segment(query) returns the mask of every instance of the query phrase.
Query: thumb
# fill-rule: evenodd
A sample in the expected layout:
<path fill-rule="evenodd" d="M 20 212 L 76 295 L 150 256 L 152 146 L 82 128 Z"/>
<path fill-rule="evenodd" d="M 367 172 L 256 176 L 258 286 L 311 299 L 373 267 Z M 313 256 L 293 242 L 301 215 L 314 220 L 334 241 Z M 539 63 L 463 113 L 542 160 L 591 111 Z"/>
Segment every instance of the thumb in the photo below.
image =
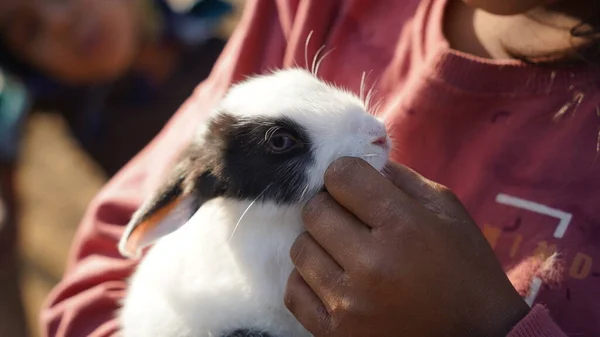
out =
<path fill-rule="evenodd" d="M 415 171 L 403 165 L 389 161 L 384 170 L 384 174 L 393 184 L 430 211 L 440 216 L 452 219 L 462 219 L 460 220 L 470 219 L 470 215 L 456 195 L 448 188 L 444 186 L 426 178 Z"/>

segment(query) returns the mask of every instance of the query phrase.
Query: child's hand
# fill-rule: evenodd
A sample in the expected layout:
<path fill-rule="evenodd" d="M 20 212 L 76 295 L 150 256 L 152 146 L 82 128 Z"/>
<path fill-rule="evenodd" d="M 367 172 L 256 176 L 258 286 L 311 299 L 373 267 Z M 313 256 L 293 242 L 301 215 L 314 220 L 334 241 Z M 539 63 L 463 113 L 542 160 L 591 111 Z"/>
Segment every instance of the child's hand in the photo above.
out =
<path fill-rule="evenodd" d="M 288 281 L 285 303 L 303 325 L 316 336 L 505 336 L 516 323 L 527 314 L 529 308 L 511 285 L 485 238 L 458 199 L 446 188 L 428 180 L 403 166 L 389 164 L 389 179 L 385 178 L 365 162 L 345 157 L 333 164 L 326 173 L 325 184 L 328 191 L 315 197 L 305 208 L 304 219 L 308 233 L 300 235 L 291 249 L 291 256 L 296 268 Z"/>

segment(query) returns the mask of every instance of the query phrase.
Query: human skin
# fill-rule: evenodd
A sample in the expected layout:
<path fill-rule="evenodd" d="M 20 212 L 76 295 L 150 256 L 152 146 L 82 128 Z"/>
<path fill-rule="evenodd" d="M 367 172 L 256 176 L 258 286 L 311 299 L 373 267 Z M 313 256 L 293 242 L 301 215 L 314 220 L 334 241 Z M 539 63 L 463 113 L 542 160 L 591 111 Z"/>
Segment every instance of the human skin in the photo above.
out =
<path fill-rule="evenodd" d="M 574 51 L 587 44 L 594 43 L 595 36 L 583 37 L 574 37 L 571 33 L 572 28 L 600 13 L 600 3 L 595 0 L 579 0 L 567 1 L 545 0 L 508 0 L 504 1 L 492 0 L 450 0 L 445 14 L 444 27 L 445 34 L 452 48 L 463 52 L 482 57 L 496 59 L 510 59 L 516 56 L 536 61 L 556 61 L 561 58 L 572 56 Z"/>

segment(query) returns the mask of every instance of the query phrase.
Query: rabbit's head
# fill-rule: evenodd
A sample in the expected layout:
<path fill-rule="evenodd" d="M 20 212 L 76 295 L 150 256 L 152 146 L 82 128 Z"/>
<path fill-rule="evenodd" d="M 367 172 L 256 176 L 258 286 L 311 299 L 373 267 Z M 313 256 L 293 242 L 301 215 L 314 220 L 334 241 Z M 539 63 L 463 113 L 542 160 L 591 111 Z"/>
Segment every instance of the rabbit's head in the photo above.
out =
<path fill-rule="evenodd" d="M 120 253 L 127 256 L 137 255 L 140 249 L 182 226 L 205 201 L 217 197 L 269 201 L 278 204 L 302 204 L 324 188 L 324 172 L 334 160 L 343 157 L 357 157 L 363 159 L 380 171 L 386 164 L 391 145 L 383 122 L 368 113 L 364 104 L 357 96 L 322 82 L 308 72 L 300 69 L 291 69 L 253 78 L 232 87 L 216 110 L 199 129 L 197 135 L 161 189 L 135 213 L 119 244 Z"/>

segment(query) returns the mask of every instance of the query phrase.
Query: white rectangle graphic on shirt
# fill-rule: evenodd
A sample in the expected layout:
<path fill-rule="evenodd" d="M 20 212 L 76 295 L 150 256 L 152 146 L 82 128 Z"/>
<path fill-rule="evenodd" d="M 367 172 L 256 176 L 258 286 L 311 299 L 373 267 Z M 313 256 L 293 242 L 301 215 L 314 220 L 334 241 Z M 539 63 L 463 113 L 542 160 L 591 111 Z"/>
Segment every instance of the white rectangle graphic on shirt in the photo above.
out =
<path fill-rule="evenodd" d="M 536 213 L 546 215 L 558 219 L 559 223 L 554 232 L 554 237 L 559 239 L 563 237 L 572 219 L 572 214 L 534 202 L 519 198 L 500 193 L 496 198 L 496 202 L 498 203 L 523 209 Z"/>
<path fill-rule="evenodd" d="M 542 284 L 542 280 L 538 277 L 534 277 L 531 283 L 530 288 L 528 294 L 524 299 L 527 304 L 531 307 L 532 307 L 533 303 L 539 292 L 540 288 Z"/>

